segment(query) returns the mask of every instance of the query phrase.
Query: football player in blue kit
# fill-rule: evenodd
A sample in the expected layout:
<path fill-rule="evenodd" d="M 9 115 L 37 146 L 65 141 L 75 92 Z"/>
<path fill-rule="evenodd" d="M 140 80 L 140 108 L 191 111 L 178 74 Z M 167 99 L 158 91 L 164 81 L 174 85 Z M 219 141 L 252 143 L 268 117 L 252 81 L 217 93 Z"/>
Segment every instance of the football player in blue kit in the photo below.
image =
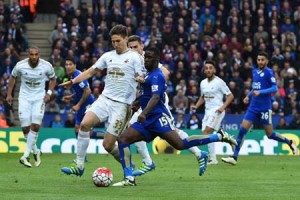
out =
<path fill-rule="evenodd" d="M 293 154 L 296 155 L 298 154 L 298 149 L 295 142 L 286 138 L 279 134 L 274 132 L 273 129 L 272 123 L 271 94 L 278 91 L 276 80 L 273 73 L 271 69 L 267 67 L 268 63 L 268 57 L 266 52 L 260 52 L 257 57 L 258 68 L 254 69 L 252 73 L 253 76 L 252 89 L 244 99 L 243 102 L 248 105 L 250 97 L 251 99 L 250 104 L 244 117 L 237 139 L 238 144 L 235 148 L 233 156 L 225 158 L 222 158 L 222 161 L 229 164 L 236 165 L 239 152 L 244 140 L 244 138 L 251 127 L 253 123 L 260 122 L 263 126 L 266 134 L 269 139 L 271 139 L 288 144 Z"/>
<path fill-rule="evenodd" d="M 125 156 L 125 153 L 130 153 L 129 148 L 132 143 L 143 140 L 149 142 L 153 140 L 157 136 L 161 137 L 174 147 L 179 150 L 187 149 L 193 146 L 204 145 L 213 142 L 222 141 L 236 144 L 235 140 L 227 134 L 222 132 L 209 135 L 194 135 L 184 139 L 181 139 L 177 132 L 172 122 L 170 114 L 164 104 L 164 98 L 166 87 L 166 82 L 165 77 L 162 72 L 158 67 L 160 54 L 158 48 L 150 48 L 146 50 L 144 59 L 146 68 L 148 72 L 142 85 L 142 93 L 138 101 L 142 109 L 142 113 L 138 117 L 138 121 L 134 123 L 124 132 L 118 137 L 118 145 L 120 153 L 120 158 L 124 174 L 124 180 L 123 180 L 112 185 L 115 186 L 132 186 L 136 185 L 132 167 L 131 156 Z M 206 169 L 208 156 L 208 152 L 201 151 L 201 155 L 198 160 L 200 166 L 199 169 L 199 176 L 203 175 Z"/>

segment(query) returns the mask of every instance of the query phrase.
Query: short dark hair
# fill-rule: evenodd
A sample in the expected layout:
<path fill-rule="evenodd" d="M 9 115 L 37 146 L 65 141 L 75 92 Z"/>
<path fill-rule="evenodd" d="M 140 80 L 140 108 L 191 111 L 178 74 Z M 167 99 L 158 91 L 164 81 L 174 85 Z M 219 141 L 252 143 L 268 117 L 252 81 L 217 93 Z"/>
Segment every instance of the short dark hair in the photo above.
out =
<path fill-rule="evenodd" d="M 262 51 L 260 52 L 259 52 L 257 56 L 263 56 L 268 59 L 268 54 L 266 52 Z"/>
<path fill-rule="evenodd" d="M 68 56 L 65 60 L 65 61 L 69 61 L 73 63 L 74 64 L 76 64 L 76 62 L 74 58 L 75 57 Z"/>
<path fill-rule="evenodd" d="M 39 47 L 35 46 L 31 46 L 28 48 L 28 52 L 29 54 L 30 50 L 34 49 L 38 51 L 39 53 L 40 51 Z"/>
<path fill-rule="evenodd" d="M 153 52 L 155 56 L 159 59 L 160 57 L 160 50 L 158 48 L 154 47 L 150 47 L 145 50 L 148 51 Z"/>
<path fill-rule="evenodd" d="M 207 60 L 206 62 L 205 60 L 205 65 L 208 64 L 210 64 L 214 66 L 215 68 L 216 66 L 216 65 L 215 61 L 211 60 Z"/>
<path fill-rule="evenodd" d="M 142 44 L 141 38 L 137 35 L 131 35 L 130 37 L 129 35 L 128 42 L 132 42 L 136 41 L 141 44 Z"/>
<path fill-rule="evenodd" d="M 119 24 L 120 25 L 116 25 L 110 30 L 109 34 L 110 36 L 115 35 L 119 35 L 123 37 L 123 38 L 128 37 L 128 31 L 126 26 Z"/>

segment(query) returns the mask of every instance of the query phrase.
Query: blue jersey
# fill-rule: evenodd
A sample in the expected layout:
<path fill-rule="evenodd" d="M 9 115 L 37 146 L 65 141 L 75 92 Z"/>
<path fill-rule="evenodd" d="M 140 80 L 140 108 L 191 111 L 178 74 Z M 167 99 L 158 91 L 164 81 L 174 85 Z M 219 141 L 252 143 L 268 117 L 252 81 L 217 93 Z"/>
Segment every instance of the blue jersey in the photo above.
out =
<path fill-rule="evenodd" d="M 145 78 L 145 83 L 141 84 L 142 88 L 142 94 L 139 98 L 139 100 L 142 110 L 144 110 L 152 96 L 152 94 L 156 94 L 160 95 L 160 99 L 158 103 L 153 109 L 147 116 L 156 115 L 154 114 L 168 113 L 168 111 L 164 104 L 165 100 L 166 82 L 165 77 L 160 69 L 157 69 L 147 74 Z"/>
<path fill-rule="evenodd" d="M 157 136 L 164 137 L 162 135 L 175 129 L 170 114 L 164 103 L 165 101 L 166 82 L 165 77 L 160 69 L 155 69 L 157 70 L 153 71 L 146 75 L 145 81 L 142 85 L 142 94 L 139 98 L 140 104 L 143 111 L 146 107 L 153 94 L 157 94 L 160 95 L 160 99 L 157 105 L 153 109 L 150 113 L 148 113 L 146 117 L 146 121 L 142 123 L 136 122 L 130 126 L 135 129 L 144 136 L 147 142 L 151 141 Z"/>
<path fill-rule="evenodd" d="M 72 103 L 75 105 L 79 102 L 83 95 L 84 90 L 85 88 L 89 88 L 89 85 L 86 79 L 82 82 L 73 84 L 71 88 L 71 94 L 76 94 L 73 96 Z M 94 102 L 94 97 L 91 93 L 87 98 L 86 101 L 82 104 L 80 108 L 77 112 L 75 118 L 76 124 L 80 124 L 83 118 L 87 108 Z M 77 69 L 71 77 L 71 79 L 73 79 L 78 76 L 81 72 L 78 70 Z"/>
<path fill-rule="evenodd" d="M 276 86 L 277 86 L 275 77 L 271 69 L 270 68 L 266 68 L 262 70 L 256 69 L 253 70 L 253 75 L 252 90 L 261 90 L 270 88 L 275 85 Z M 252 96 L 250 104 L 247 110 L 251 110 L 255 112 L 266 111 L 270 109 L 271 109 L 272 105 L 271 104 L 271 94 L 261 94 L 257 96 Z"/>

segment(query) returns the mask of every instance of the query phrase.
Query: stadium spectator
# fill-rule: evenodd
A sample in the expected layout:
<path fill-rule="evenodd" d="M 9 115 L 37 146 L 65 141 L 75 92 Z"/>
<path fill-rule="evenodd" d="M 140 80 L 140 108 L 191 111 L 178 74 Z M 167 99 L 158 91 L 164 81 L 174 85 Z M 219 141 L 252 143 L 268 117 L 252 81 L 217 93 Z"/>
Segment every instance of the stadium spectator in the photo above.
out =
<path fill-rule="evenodd" d="M 54 128 L 64 128 L 65 126 L 64 127 L 64 122 L 62 121 L 61 116 L 60 114 L 56 114 L 54 117 L 54 120 L 51 121 L 49 127 Z"/>
<path fill-rule="evenodd" d="M 60 112 L 60 108 L 58 104 L 59 103 L 57 103 L 55 98 L 53 98 L 45 107 L 45 113 L 52 113 L 56 114 Z"/>
<path fill-rule="evenodd" d="M 277 126 L 276 127 L 277 130 L 284 129 L 289 129 L 289 127 L 286 122 L 286 119 L 283 117 L 281 117 Z"/>
<path fill-rule="evenodd" d="M 300 115 L 297 113 L 295 113 L 293 117 L 293 119 L 289 125 L 289 129 L 298 129 L 299 131 L 300 127 Z"/>
<path fill-rule="evenodd" d="M 196 113 L 192 113 L 190 118 L 187 122 L 187 128 L 193 130 L 200 129 L 201 127 L 201 121 L 197 115 Z"/>

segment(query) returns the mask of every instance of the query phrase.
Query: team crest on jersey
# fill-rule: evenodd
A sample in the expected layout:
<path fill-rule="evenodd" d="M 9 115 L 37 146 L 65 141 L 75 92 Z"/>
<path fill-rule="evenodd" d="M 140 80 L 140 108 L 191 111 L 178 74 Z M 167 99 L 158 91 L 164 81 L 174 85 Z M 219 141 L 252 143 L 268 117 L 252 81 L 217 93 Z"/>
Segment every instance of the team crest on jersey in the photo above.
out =
<path fill-rule="evenodd" d="M 128 63 L 129 61 L 129 59 L 127 59 L 123 62 Z"/>
<path fill-rule="evenodd" d="M 262 73 L 261 72 L 260 77 L 263 77 L 264 75 L 264 73 Z"/>
<path fill-rule="evenodd" d="M 109 60 L 109 62 L 112 62 L 112 60 Z"/>

